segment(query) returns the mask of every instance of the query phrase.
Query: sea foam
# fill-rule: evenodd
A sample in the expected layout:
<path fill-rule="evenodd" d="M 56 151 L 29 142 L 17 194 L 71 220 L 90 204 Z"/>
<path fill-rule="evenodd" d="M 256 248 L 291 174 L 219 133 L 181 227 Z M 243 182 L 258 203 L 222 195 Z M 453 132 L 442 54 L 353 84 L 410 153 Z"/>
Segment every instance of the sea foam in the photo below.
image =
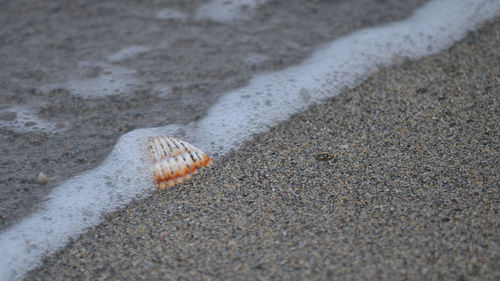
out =
<path fill-rule="evenodd" d="M 146 144 L 148 136 L 157 135 L 179 136 L 208 153 L 220 156 L 240 147 L 244 141 L 251 139 L 254 134 L 263 132 L 297 112 L 304 110 L 311 105 L 338 94 L 344 87 L 351 87 L 382 65 L 390 65 L 395 57 L 416 58 L 434 53 L 447 47 L 486 20 L 494 16 L 500 7 L 500 2 L 496 0 L 437 0 L 427 3 L 408 19 L 378 27 L 360 30 L 324 46 L 299 65 L 282 70 L 258 75 L 251 79 L 247 86 L 227 93 L 211 108 L 204 119 L 185 126 L 171 125 L 159 128 L 134 130 L 121 137 L 111 153 L 101 165 L 61 184 L 50 195 L 43 209 L 4 231 L 0 235 L 0 280 L 22 279 L 26 271 L 40 264 L 43 257 L 66 245 L 70 237 L 75 237 L 101 221 L 103 214 L 111 212 L 135 199 L 149 196 L 154 188 L 151 169 L 151 158 Z"/>
<path fill-rule="evenodd" d="M 212 0 L 200 6 L 196 12 L 195 18 L 199 20 L 209 20 L 222 23 L 227 23 L 238 20 L 243 20 L 250 19 L 257 8 L 267 2 L 267 0 Z"/>
<path fill-rule="evenodd" d="M 66 128 L 66 122 L 62 122 L 64 121 L 54 123 L 43 119 L 38 116 L 36 108 L 32 108 L 29 106 L 4 106 L 0 105 L 0 126 L 13 131 L 21 133 L 32 132 L 37 132 L 53 133 L 57 132 L 62 131 Z"/>

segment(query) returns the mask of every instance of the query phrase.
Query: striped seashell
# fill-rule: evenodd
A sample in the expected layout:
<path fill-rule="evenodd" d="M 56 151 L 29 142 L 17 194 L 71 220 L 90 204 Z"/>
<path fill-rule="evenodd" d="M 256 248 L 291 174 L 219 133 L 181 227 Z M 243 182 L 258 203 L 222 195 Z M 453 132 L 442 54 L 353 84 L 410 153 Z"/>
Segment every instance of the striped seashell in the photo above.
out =
<path fill-rule="evenodd" d="M 210 166 L 212 161 L 203 151 L 184 141 L 171 137 L 163 136 L 149 137 L 149 146 L 153 156 L 154 168 L 154 175 L 158 189 L 163 190 L 167 185 L 170 187 L 177 183 L 180 183 L 189 178 L 194 174 L 198 173 L 199 169 Z"/>

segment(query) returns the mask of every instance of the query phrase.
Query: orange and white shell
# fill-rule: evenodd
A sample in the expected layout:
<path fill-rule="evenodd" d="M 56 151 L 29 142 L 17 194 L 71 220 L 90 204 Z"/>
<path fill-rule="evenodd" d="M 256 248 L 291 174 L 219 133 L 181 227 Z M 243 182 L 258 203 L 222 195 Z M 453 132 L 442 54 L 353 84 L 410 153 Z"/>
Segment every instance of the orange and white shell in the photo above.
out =
<path fill-rule="evenodd" d="M 184 141 L 171 137 L 163 136 L 149 137 L 149 146 L 153 156 L 154 170 L 154 175 L 158 189 L 163 190 L 167 185 L 170 187 L 177 183 L 180 183 L 197 173 L 203 168 L 211 165 L 212 161 L 206 154 L 196 147 Z"/>

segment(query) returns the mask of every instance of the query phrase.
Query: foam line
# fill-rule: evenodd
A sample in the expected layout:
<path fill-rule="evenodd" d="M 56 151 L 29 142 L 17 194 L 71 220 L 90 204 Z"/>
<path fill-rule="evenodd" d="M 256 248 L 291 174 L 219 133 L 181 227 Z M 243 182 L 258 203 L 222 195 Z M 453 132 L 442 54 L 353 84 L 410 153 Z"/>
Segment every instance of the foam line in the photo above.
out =
<path fill-rule="evenodd" d="M 199 20 L 210 20 L 215 22 L 224 23 L 229 23 L 237 20 L 241 20 L 250 19 L 257 8 L 267 2 L 267 0 L 212 0 L 200 6 L 196 12 L 195 18 Z"/>
<path fill-rule="evenodd" d="M 264 132 L 270 127 L 315 103 L 338 94 L 342 88 L 352 86 L 382 65 L 390 65 L 395 55 L 415 58 L 437 52 L 447 47 L 486 20 L 494 16 L 500 8 L 500 0 L 435 0 L 426 4 L 408 19 L 379 27 L 361 30 L 333 42 L 316 51 L 313 56 L 299 65 L 280 71 L 257 75 L 243 88 L 226 93 L 201 121 L 185 126 L 170 125 L 165 127 L 135 130 L 121 137 L 112 152 L 102 164 L 96 168 L 64 182 L 51 193 L 42 211 L 33 214 L 0 234 L 0 280 L 14 280 L 22 278 L 26 271 L 40 264 L 41 259 L 65 245 L 69 239 L 83 233 L 90 227 L 102 222 L 102 214 L 109 213 L 137 198 L 147 197 L 154 189 L 151 169 L 152 165 L 147 145 L 147 138 L 152 135 L 168 135 L 180 137 L 210 154 L 217 153 L 221 156 L 239 147 L 254 134 Z"/>

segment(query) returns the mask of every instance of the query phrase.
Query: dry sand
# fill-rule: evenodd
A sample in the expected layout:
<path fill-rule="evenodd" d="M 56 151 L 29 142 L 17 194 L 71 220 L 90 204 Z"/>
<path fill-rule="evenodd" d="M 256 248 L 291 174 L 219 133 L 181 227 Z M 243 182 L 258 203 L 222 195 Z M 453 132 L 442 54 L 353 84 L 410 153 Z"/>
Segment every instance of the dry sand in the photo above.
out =
<path fill-rule="evenodd" d="M 499 190 L 500 89 L 500 22 L 498 18 L 443 52 L 417 61 L 403 61 L 400 65 L 379 71 L 359 86 L 305 112 L 261 135 L 242 149 L 217 162 L 212 168 L 193 180 L 133 204 L 108 216 L 103 223 L 46 260 L 43 266 L 29 273 L 27 280 L 95 280 L 240 279 L 325 280 L 329 279 L 376 280 L 500 280 Z"/>

